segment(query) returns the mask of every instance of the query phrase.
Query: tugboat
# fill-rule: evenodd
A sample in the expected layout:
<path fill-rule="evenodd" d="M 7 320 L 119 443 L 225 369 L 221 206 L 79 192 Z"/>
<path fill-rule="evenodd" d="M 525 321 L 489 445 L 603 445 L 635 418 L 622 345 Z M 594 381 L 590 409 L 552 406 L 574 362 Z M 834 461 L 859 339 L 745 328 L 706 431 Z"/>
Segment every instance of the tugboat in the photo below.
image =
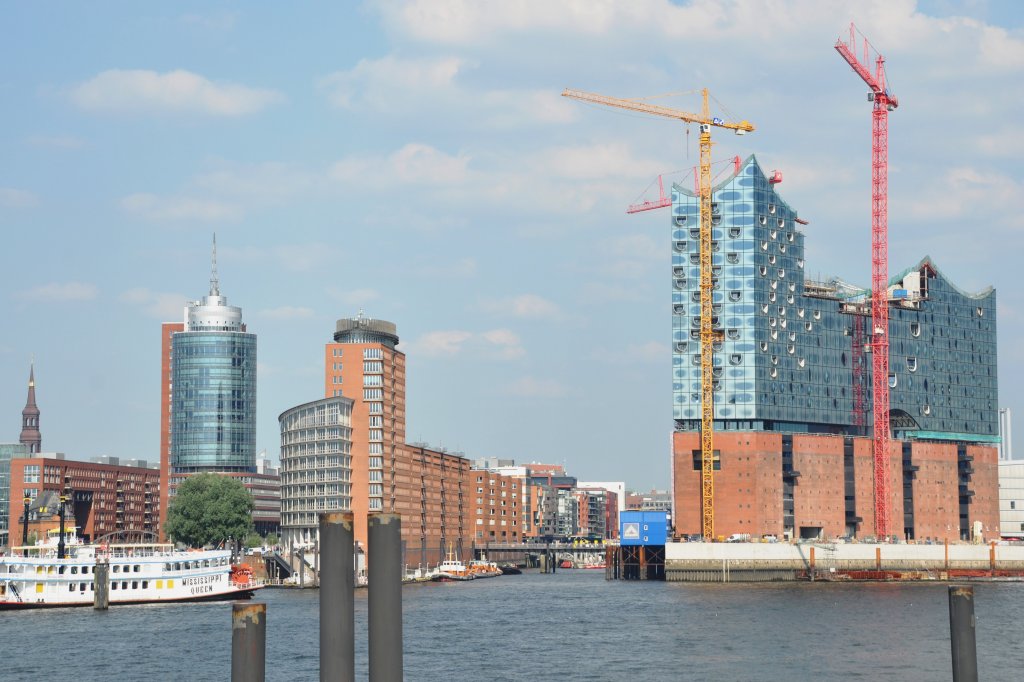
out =
<path fill-rule="evenodd" d="M 62 539 L 60 529 L 51 529 L 42 543 L 32 546 L 11 548 L 11 556 L 0 557 L 0 610 L 54 607 L 89 606 L 94 604 L 96 567 L 106 563 L 109 605 L 248 599 L 263 586 L 247 564 L 232 565 L 230 550 L 181 551 L 166 543 L 83 544 L 76 536 L 75 529 L 65 531 Z"/>
<path fill-rule="evenodd" d="M 438 566 L 433 575 L 432 580 L 445 582 L 448 581 L 460 581 L 473 580 L 475 576 L 463 562 L 456 558 L 452 550 L 450 548 L 448 557 Z"/>

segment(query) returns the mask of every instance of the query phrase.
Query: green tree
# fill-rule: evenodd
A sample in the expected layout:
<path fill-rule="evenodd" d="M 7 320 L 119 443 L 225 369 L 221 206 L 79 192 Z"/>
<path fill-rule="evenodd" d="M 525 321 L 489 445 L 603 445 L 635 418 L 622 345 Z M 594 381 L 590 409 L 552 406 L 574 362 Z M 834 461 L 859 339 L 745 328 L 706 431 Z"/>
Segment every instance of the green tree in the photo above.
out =
<path fill-rule="evenodd" d="M 187 478 L 177 489 L 177 493 L 170 503 L 167 516 L 166 532 L 175 541 L 194 547 L 221 543 L 229 538 L 241 540 L 253 529 L 252 512 L 254 505 L 252 497 L 241 482 L 235 479 L 211 473 L 204 473 Z"/>
<path fill-rule="evenodd" d="M 266 539 L 266 544 L 272 547 L 278 544 L 279 538 L 276 533 L 269 533 Z"/>

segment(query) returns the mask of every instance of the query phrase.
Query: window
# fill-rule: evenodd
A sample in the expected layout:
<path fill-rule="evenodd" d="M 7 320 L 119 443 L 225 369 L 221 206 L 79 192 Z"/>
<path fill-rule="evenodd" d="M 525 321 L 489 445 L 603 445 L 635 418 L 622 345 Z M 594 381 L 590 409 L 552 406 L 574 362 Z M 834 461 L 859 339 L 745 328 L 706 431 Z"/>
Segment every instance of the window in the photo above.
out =
<path fill-rule="evenodd" d="M 368 427 L 376 427 L 378 428 L 383 427 L 383 420 L 382 416 L 377 415 L 375 416 L 370 416 L 368 419 Z"/>
<path fill-rule="evenodd" d="M 364 373 L 382 373 L 383 369 L 382 362 L 378 361 L 364 361 L 363 369 Z"/>
<path fill-rule="evenodd" d="M 729 298 L 731 302 L 736 302 L 740 301 L 742 297 L 742 293 L 739 291 L 731 291 L 729 294 Z"/>
<path fill-rule="evenodd" d="M 912 322 L 910 325 L 911 336 L 915 337 L 919 337 L 921 330 L 920 323 L 916 322 Z"/>
<path fill-rule="evenodd" d="M 383 392 L 381 388 L 369 389 L 364 389 L 364 400 L 382 400 L 383 396 Z"/>
<path fill-rule="evenodd" d="M 39 483 L 40 469 L 40 465 L 26 465 L 23 470 L 24 476 L 23 483 Z"/>
<path fill-rule="evenodd" d="M 368 348 L 363 350 L 363 360 L 381 360 L 383 357 L 383 353 L 382 349 L 378 348 Z"/>
<path fill-rule="evenodd" d="M 369 375 L 364 375 L 364 386 L 383 386 L 383 379 L 382 375 L 376 374 Z"/>
<path fill-rule="evenodd" d="M 727 262 L 733 264 L 739 263 L 739 253 L 727 253 L 726 258 Z"/>

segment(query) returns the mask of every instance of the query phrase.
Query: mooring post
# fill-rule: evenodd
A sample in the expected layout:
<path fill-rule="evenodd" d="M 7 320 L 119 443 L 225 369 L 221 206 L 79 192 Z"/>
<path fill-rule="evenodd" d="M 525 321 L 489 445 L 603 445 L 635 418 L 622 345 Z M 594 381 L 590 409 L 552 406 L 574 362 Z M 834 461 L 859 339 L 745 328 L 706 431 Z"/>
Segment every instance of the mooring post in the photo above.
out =
<path fill-rule="evenodd" d="M 320 573 L 320 551 L 319 540 L 314 540 L 314 545 L 313 549 L 314 553 L 313 586 L 318 588 L 320 585 L 319 575 Z"/>
<path fill-rule="evenodd" d="M 642 545 L 638 547 L 639 551 L 639 580 L 647 580 L 646 555 L 646 546 Z M 723 583 L 725 580 L 724 575 L 724 560 L 723 563 Z"/>
<path fill-rule="evenodd" d="M 881 570 L 881 547 L 877 545 L 875 549 L 876 557 L 876 570 Z"/>
<path fill-rule="evenodd" d="M 319 520 L 320 549 L 322 553 L 322 577 L 320 584 L 320 681 L 325 682 L 355 682 L 354 563 L 354 515 L 350 512 L 320 513 Z"/>
<path fill-rule="evenodd" d="M 953 682 L 977 682 L 978 678 L 973 586 L 949 586 L 949 604 Z"/>
<path fill-rule="evenodd" d="M 232 639 L 231 682 L 263 682 L 265 678 L 266 612 L 266 603 L 247 603 L 233 602 L 232 607 Z"/>
<path fill-rule="evenodd" d="M 98 558 L 94 570 L 93 578 L 94 596 L 94 608 L 98 610 L 107 610 L 109 606 L 109 563 L 105 558 L 101 559 Z"/>
<path fill-rule="evenodd" d="M 401 523 L 399 514 L 382 513 L 371 515 L 368 520 L 368 582 L 369 678 L 375 682 L 403 682 L 403 657 L 401 575 Z"/>
<path fill-rule="evenodd" d="M 305 585 L 305 547 L 299 549 L 299 587 L 304 589 Z"/>

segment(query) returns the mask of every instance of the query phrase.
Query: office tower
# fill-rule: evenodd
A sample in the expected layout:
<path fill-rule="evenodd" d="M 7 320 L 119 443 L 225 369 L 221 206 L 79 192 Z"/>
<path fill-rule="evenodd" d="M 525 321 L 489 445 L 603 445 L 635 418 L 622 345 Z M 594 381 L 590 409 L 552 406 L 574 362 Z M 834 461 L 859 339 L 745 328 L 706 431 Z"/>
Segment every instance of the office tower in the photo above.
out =
<path fill-rule="evenodd" d="M 325 397 L 343 396 L 352 399 L 351 428 L 351 500 L 356 541 L 365 547 L 368 514 L 381 512 L 398 513 L 402 516 L 402 532 L 407 564 L 437 564 L 449 550 L 460 555 L 469 548 L 469 507 L 463 504 L 469 473 L 469 461 L 457 454 L 405 442 L 406 416 L 405 390 L 406 357 L 397 347 L 399 340 L 396 326 L 390 322 L 365 318 L 361 312 L 356 318 L 338 320 L 333 342 L 325 346 Z"/>
<path fill-rule="evenodd" d="M 186 475 L 204 472 L 231 474 L 247 474 L 256 472 L 256 335 L 247 332 L 242 320 L 241 308 L 229 305 L 226 297 L 221 295 L 216 268 L 216 244 L 214 240 L 213 263 L 209 294 L 185 306 L 183 323 L 164 323 L 162 330 L 161 422 L 161 514 L 166 515 L 166 502 Z"/>

